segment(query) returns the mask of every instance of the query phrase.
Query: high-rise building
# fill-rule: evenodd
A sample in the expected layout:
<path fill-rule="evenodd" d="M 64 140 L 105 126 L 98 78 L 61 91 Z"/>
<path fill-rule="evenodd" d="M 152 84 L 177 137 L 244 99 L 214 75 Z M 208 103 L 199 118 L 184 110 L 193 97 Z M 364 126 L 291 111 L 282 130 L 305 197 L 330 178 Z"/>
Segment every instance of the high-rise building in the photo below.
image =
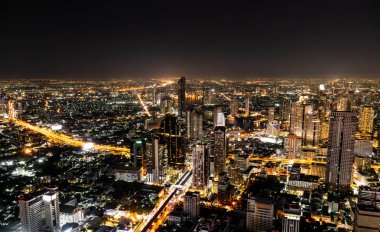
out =
<path fill-rule="evenodd" d="M 231 101 L 230 104 L 230 115 L 233 116 L 237 116 L 238 114 L 239 107 L 238 100 L 235 96 Z"/>
<path fill-rule="evenodd" d="M 216 105 L 215 107 L 214 105 L 213 114 L 213 123 L 214 129 L 217 125 L 218 115 L 221 113 L 223 113 L 222 107 L 218 105 Z"/>
<path fill-rule="evenodd" d="M 282 230 L 282 232 L 298 232 L 301 230 L 300 229 L 301 207 L 297 204 L 285 204 L 283 210 Z"/>
<path fill-rule="evenodd" d="M 201 193 L 197 192 L 188 191 L 187 193 L 186 191 L 184 202 L 184 213 L 187 217 L 195 219 L 199 216 L 200 212 L 200 194 Z"/>
<path fill-rule="evenodd" d="M 145 158 L 146 148 L 146 143 L 145 139 L 139 138 L 133 140 L 132 153 L 132 158 L 133 166 L 136 167 L 143 167 L 143 172 L 147 171 L 146 170 Z"/>
<path fill-rule="evenodd" d="M 358 202 L 355 208 L 355 212 L 354 229 L 355 232 L 378 232 L 380 229 L 380 191 L 379 187 L 375 187 L 361 186 L 359 189 Z"/>
<path fill-rule="evenodd" d="M 192 187 L 201 190 L 205 190 L 207 186 L 209 174 L 209 166 L 208 153 L 209 151 L 207 145 L 203 144 L 197 144 L 194 149 L 192 153 L 193 168 L 192 170 L 193 174 L 192 178 Z"/>
<path fill-rule="evenodd" d="M 146 143 L 146 157 L 147 177 L 147 182 L 150 183 L 161 183 L 160 176 L 161 176 L 162 168 L 161 162 L 162 158 L 162 153 L 163 153 L 162 149 L 163 147 L 159 145 L 159 141 L 157 138 L 153 138 L 150 142 Z"/>
<path fill-rule="evenodd" d="M 245 108 L 245 116 L 249 116 L 250 114 L 250 109 L 249 105 L 250 103 L 249 99 L 249 95 L 246 95 L 244 100 Z"/>
<path fill-rule="evenodd" d="M 319 144 L 320 136 L 321 130 L 320 132 L 321 123 L 319 119 L 316 115 L 314 115 L 307 125 L 305 139 L 306 139 L 304 144 L 315 147 L 316 146 Z"/>
<path fill-rule="evenodd" d="M 16 119 L 16 111 L 14 107 L 14 101 L 10 100 L 9 102 L 8 100 L 8 116 L 10 120 L 12 120 Z"/>
<path fill-rule="evenodd" d="M 350 100 L 346 97 L 343 97 L 339 98 L 336 102 L 336 111 L 350 111 L 351 109 L 351 104 Z"/>
<path fill-rule="evenodd" d="M 47 228 L 52 231 L 57 231 L 60 226 L 60 215 L 58 193 L 57 188 L 46 188 L 44 192 L 40 194 L 31 196 L 22 196 L 19 200 L 19 204 L 21 224 L 23 231 L 28 232 L 35 232 Z"/>
<path fill-rule="evenodd" d="M 214 153 L 214 172 L 213 174 L 214 180 L 218 181 L 217 180 L 219 173 L 223 172 L 225 171 L 226 151 L 226 132 L 224 115 L 223 113 L 219 113 L 218 115 L 217 124 L 214 130 L 214 149 L 213 147 Z"/>
<path fill-rule="evenodd" d="M 179 117 L 183 117 L 185 116 L 186 108 L 186 79 L 183 75 L 178 82 L 178 115 Z"/>
<path fill-rule="evenodd" d="M 154 83 L 152 87 L 153 106 L 155 106 L 157 104 L 156 93 L 156 83 Z"/>
<path fill-rule="evenodd" d="M 180 125 L 176 116 L 172 114 L 167 114 L 162 122 L 161 127 L 163 131 L 162 135 L 162 139 L 163 141 L 166 145 L 167 153 L 167 157 L 169 165 L 182 164 L 184 163 L 185 157 L 184 145 L 183 142 L 184 142 L 183 137 L 180 132 Z"/>
<path fill-rule="evenodd" d="M 287 155 L 287 159 L 299 159 L 301 158 L 302 148 L 302 139 L 299 137 L 295 135 L 290 134 L 284 139 L 284 143 L 285 153 Z"/>
<path fill-rule="evenodd" d="M 187 136 L 188 138 L 197 139 L 201 139 L 203 135 L 203 120 L 202 113 L 194 109 L 195 110 L 187 111 Z"/>
<path fill-rule="evenodd" d="M 306 133 L 309 126 L 308 125 L 312 122 L 313 112 L 313 107 L 312 105 L 300 102 L 293 102 L 291 107 L 290 124 L 290 133 L 296 135 L 302 139 L 304 144 L 306 141 Z"/>
<path fill-rule="evenodd" d="M 275 118 L 275 108 L 273 107 L 269 107 L 268 112 L 268 123 L 273 123 L 273 122 Z"/>
<path fill-rule="evenodd" d="M 360 133 L 364 136 L 369 136 L 372 134 L 373 130 L 374 114 L 374 109 L 371 107 L 365 106 L 360 109 L 359 118 L 358 128 Z"/>
<path fill-rule="evenodd" d="M 261 198 L 257 198 L 254 197 L 247 199 L 247 203 L 246 226 L 246 231 L 252 232 L 265 231 L 272 231 L 273 223 L 274 209 L 274 205 L 272 199 Z"/>
<path fill-rule="evenodd" d="M 357 123 L 357 118 L 355 112 L 343 111 L 332 111 L 330 118 L 327 161 L 326 172 L 326 183 L 330 191 L 336 191 L 334 190 L 344 191 L 348 190 L 350 186 L 352 173 L 352 168 L 354 153 L 355 134 Z"/>

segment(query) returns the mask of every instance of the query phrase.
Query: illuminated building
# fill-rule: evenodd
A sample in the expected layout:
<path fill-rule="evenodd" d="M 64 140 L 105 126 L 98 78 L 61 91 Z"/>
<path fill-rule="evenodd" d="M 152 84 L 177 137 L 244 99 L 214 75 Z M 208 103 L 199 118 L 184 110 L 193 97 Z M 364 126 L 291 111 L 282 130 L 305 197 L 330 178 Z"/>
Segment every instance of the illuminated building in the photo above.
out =
<path fill-rule="evenodd" d="M 19 200 L 19 204 L 21 224 L 23 231 L 28 232 L 35 232 L 47 228 L 52 231 L 57 231 L 60 227 L 60 215 L 58 193 L 57 188 L 46 188 L 44 193 L 34 196 L 22 196 Z"/>
<path fill-rule="evenodd" d="M 380 228 L 380 192 L 379 187 L 374 187 L 362 186 L 359 188 L 358 203 L 355 208 L 354 232 L 378 232 Z"/>
<path fill-rule="evenodd" d="M 203 134 L 203 120 L 202 113 L 197 111 L 198 110 L 190 110 L 192 111 L 187 111 L 187 136 L 188 138 L 197 139 L 201 139 Z"/>
<path fill-rule="evenodd" d="M 163 147 L 159 145 L 159 140 L 155 138 L 150 142 L 146 143 L 146 156 L 147 176 L 147 182 L 150 183 L 161 183 L 160 178 L 162 170 L 161 159 L 162 159 Z"/>
<path fill-rule="evenodd" d="M 313 113 L 313 106 L 309 104 L 298 102 L 293 102 L 291 107 L 290 124 L 290 133 L 296 135 L 302 139 L 304 144 L 306 141 L 306 135 L 309 125 L 312 121 Z"/>
<path fill-rule="evenodd" d="M 328 145 L 326 176 L 326 183 L 330 191 L 334 191 L 337 189 L 340 191 L 344 191 L 349 189 L 351 182 L 353 158 L 354 158 L 354 144 L 355 140 L 354 136 L 356 131 L 357 121 L 356 113 L 345 111 L 335 111 L 331 113 L 330 120 L 330 127 Z"/>
<path fill-rule="evenodd" d="M 301 230 L 300 229 L 301 207 L 299 205 L 295 204 L 285 204 L 284 207 L 283 211 L 282 230 L 284 232 L 298 232 Z"/>
<path fill-rule="evenodd" d="M 178 82 L 178 115 L 179 117 L 183 117 L 185 116 L 186 108 L 186 78 L 182 76 Z"/>
<path fill-rule="evenodd" d="M 325 122 L 321 124 L 321 129 L 320 138 L 321 140 L 325 140 L 328 139 L 329 135 L 329 126 L 330 126 L 329 122 Z"/>
<path fill-rule="evenodd" d="M 336 111 L 347 111 L 351 110 L 351 104 L 348 98 L 344 97 L 340 98 L 339 98 L 336 103 Z"/>
<path fill-rule="evenodd" d="M 274 209 L 274 205 L 272 199 L 251 197 L 253 198 L 251 198 L 247 199 L 247 203 L 246 224 L 246 231 L 252 232 L 263 231 L 272 231 L 273 223 Z"/>
<path fill-rule="evenodd" d="M 224 114 L 219 112 L 216 126 L 214 130 L 214 171 L 213 175 L 216 182 L 219 174 L 220 173 L 225 171 L 226 151 L 226 132 Z"/>
<path fill-rule="evenodd" d="M 238 100 L 235 96 L 231 101 L 230 104 L 230 115 L 233 116 L 237 116 L 238 114 L 239 107 Z"/>
<path fill-rule="evenodd" d="M 209 174 L 209 165 L 208 152 L 208 148 L 206 145 L 202 144 L 197 144 L 194 149 L 192 153 L 192 160 L 193 166 L 192 173 L 193 171 L 192 182 L 192 187 L 200 190 L 204 191 L 207 186 Z"/>
<path fill-rule="evenodd" d="M 12 100 L 8 101 L 8 116 L 10 120 L 14 120 L 16 117 L 16 112 L 14 106 L 14 101 L 10 101 Z"/>
<path fill-rule="evenodd" d="M 81 222 L 85 220 L 84 215 L 83 208 L 69 205 L 63 205 L 60 209 L 60 227 L 68 223 L 77 223 Z"/>
<path fill-rule="evenodd" d="M 187 193 L 186 191 L 184 202 L 184 214 L 188 217 L 194 219 L 195 219 L 199 216 L 200 212 L 200 193 L 198 192 L 194 192 L 188 191 Z"/>
<path fill-rule="evenodd" d="M 305 137 L 306 139 L 305 144 L 308 145 L 315 147 L 316 146 L 319 144 L 320 134 L 320 125 L 321 123 L 319 119 L 315 116 L 314 115 L 310 122 L 307 125 L 306 135 Z"/>
<path fill-rule="evenodd" d="M 134 139 L 133 141 L 132 158 L 133 166 L 136 167 L 143 167 L 143 168 L 145 172 L 145 158 L 146 148 L 145 139 Z"/>
<path fill-rule="evenodd" d="M 359 119 L 358 128 L 360 133 L 364 136 L 369 136 L 372 134 L 373 130 L 374 115 L 374 111 L 372 107 L 365 107 L 367 106 L 360 108 Z"/>
<path fill-rule="evenodd" d="M 180 133 L 180 126 L 178 120 L 176 116 L 172 114 L 167 114 L 162 122 L 161 127 L 163 131 L 162 136 L 167 150 L 166 152 L 168 160 L 169 165 L 182 164 L 184 163 L 185 158 L 185 154 L 183 141 L 183 137 Z"/>
<path fill-rule="evenodd" d="M 213 122 L 214 128 L 216 127 L 219 113 L 223 113 L 222 107 L 217 105 L 215 107 L 214 105 L 213 112 Z"/>
<path fill-rule="evenodd" d="M 273 122 L 275 118 L 275 108 L 273 107 L 269 107 L 268 112 L 268 121 L 269 123 L 273 123 Z"/>
<path fill-rule="evenodd" d="M 299 159 L 301 158 L 302 146 L 302 139 L 299 137 L 291 134 L 287 136 L 284 141 L 285 152 L 287 156 L 288 159 Z"/>
<path fill-rule="evenodd" d="M 250 105 L 249 96 L 250 95 L 246 95 L 244 101 L 245 106 L 244 104 L 245 108 L 245 116 L 249 116 L 250 114 L 249 103 Z"/>

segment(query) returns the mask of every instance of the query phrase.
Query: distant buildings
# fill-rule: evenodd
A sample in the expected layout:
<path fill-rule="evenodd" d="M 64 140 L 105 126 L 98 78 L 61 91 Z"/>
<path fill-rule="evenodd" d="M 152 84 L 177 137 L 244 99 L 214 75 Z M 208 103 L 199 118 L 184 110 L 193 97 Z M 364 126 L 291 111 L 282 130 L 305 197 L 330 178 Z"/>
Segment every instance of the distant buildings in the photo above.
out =
<path fill-rule="evenodd" d="M 357 123 L 356 113 L 347 111 L 335 111 L 331 113 L 330 120 L 327 161 L 326 176 L 326 183 L 329 190 L 333 191 L 337 190 L 342 191 L 346 191 L 349 189 L 351 182 L 353 158 L 354 158 L 354 149 L 355 135 Z"/>
<path fill-rule="evenodd" d="M 34 232 L 39 231 L 46 228 L 52 231 L 57 231 L 60 227 L 60 214 L 58 194 L 57 188 L 46 188 L 44 192 L 40 194 L 31 196 L 26 196 L 20 197 L 19 202 L 21 225 L 24 232 Z"/>
<path fill-rule="evenodd" d="M 249 95 L 246 95 L 244 99 L 245 112 L 245 116 L 249 116 L 250 114 L 250 110 L 249 106 L 250 102 L 249 99 Z"/>

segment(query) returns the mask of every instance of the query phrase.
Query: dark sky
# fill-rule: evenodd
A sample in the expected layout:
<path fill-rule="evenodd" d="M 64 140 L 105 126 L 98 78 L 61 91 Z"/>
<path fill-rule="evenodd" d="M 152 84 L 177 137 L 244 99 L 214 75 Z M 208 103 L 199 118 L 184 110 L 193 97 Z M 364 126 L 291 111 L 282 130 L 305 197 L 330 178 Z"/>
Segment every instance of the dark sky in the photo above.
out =
<path fill-rule="evenodd" d="M 237 1 L 219 2 L 193 1 L 185 4 L 180 1 L 173 3 L 161 1 L 126 1 L 30 1 L 26 6 L 22 3 L 0 6 L 0 78 L 20 78 L 113 79 L 150 78 L 185 75 L 191 78 L 210 78 L 295 77 L 380 77 L 380 1 L 269 1 L 263 0 L 255 4 L 242 4 Z"/>

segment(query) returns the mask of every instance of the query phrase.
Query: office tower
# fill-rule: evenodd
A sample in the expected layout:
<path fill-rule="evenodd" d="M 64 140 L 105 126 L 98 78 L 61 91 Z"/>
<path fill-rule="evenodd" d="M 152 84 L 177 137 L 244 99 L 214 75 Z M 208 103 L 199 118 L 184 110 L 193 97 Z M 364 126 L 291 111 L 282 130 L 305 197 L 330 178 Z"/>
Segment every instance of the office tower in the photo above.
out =
<path fill-rule="evenodd" d="M 187 111 L 187 136 L 188 138 L 197 139 L 201 139 L 203 135 L 203 121 L 202 112 L 201 112 L 197 110 L 190 110 L 192 111 Z"/>
<path fill-rule="evenodd" d="M 319 144 L 320 134 L 320 129 L 321 123 L 319 119 L 316 115 L 314 115 L 307 125 L 306 134 L 305 138 L 306 138 L 305 144 L 311 146 L 315 147 L 316 146 Z"/>
<path fill-rule="evenodd" d="M 147 177 L 147 182 L 150 183 L 160 183 L 160 178 L 162 166 L 161 167 L 162 152 L 159 151 L 163 149 L 159 145 L 159 141 L 157 138 L 153 138 L 150 142 L 146 143 L 146 157 Z"/>
<path fill-rule="evenodd" d="M 239 107 L 238 103 L 238 99 L 235 97 L 231 100 L 230 105 L 230 115 L 233 116 L 237 116 L 238 114 Z"/>
<path fill-rule="evenodd" d="M 214 171 L 213 175 L 215 180 L 217 181 L 218 175 L 220 173 L 225 171 L 226 151 L 226 134 L 225 123 L 224 114 L 219 112 L 216 126 L 214 130 Z"/>
<path fill-rule="evenodd" d="M 350 111 L 351 109 L 351 103 L 347 97 L 342 97 L 338 99 L 336 103 L 336 111 Z"/>
<path fill-rule="evenodd" d="M 28 232 L 34 232 L 42 230 L 43 228 L 47 228 L 52 231 L 58 230 L 60 226 L 60 216 L 58 194 L 57 188 L 46 188 L 44 192 L 40 194 L 32 196 L 23 196 L 19 198 L 19 204 L 21 224 L 23 231 Z"/>
<path fill-rule="evenodd" d="M 272 199 L 262 198 L 250 197 L 252 198 L 247 199 L 247 203 L 246 226 L 246 231 L 252 232 L 265 231 L 272 231 L 273 223 L 274 209 L 274 205 Z"/>
<path fill-rule="evenodd" d="M 354 157 L 354 145 L 355 139 L 354 135 L 356 130 L 357 122 L 357 118 L 355 112 L 341 111 L 332 111 L 330 118 L 330 124 L 329 131 L 328 148 L 326 172 L 326 185 L 330 191 L 335 191 L 336 189 L 340 191 L 345 191 L 349 189 L 351 181 L 353 159 Z"/>
<path fill-rule="evenodd" d="M 285 204 L 283 210 L 282 230 L 282 232 L 298 232 L 301 230 L 300 229 L 301 207 L 297 204 Z"/>
<path fill-rule="evenodd" d="M 146 168 L 145 161 L 146 143 L 145 139 L 137 138 L 138 139 L 133 139 L 132 154 L 132 158 L 133 166 L 136 167 L 143 167 L 143 171 L 145 174 Z"/>
<path fill-rule="evenodd" d="M 371 107 L 365 106 L 360 109 L 359 118 L 358 128 L 360 133 L 364 136 L 371 136 L 371 135 L 373 131 L 374 113 L 374 109 Z"/>
<path fill-rule="evenodd" d="M 290 134 L 284 139 L 284 143 L 285 153 L 287 157 L 287 159 L 299 159 L 301 158 L 302 148 L 302 139 L 299 137 L 295 135 Z"/>
<path fill-rule="evenodd" d="M 200 190 L 204 191 L 207 186 L 209 174 L 209 164 L 208 153 L 208 149 L 207 145 L 203 144 L 197 144 L 194 149 L 192 153 L 193 168 L 192 170 L 193 174 L 192 179 L 192 187 Z"/>
<path fill-rule="evenodd" d="M 281 102 L 280 108 L 281 120 L 288 121 L 290 120 L 291 108 L 291 100 L 287 98 L 286 98 L 281 101 Z"/>
<path fill-rule="evenodd" d="M 182 136 L 180 132 L 180 126 L 178 120 L 176 116 L 172 114 L 167 114 L 162 122 L 161 127 L 163 131 L 162 135 L 162 139 L 163 141 L 166 145 L 167 153 L 166 151 L 169 165 L 182 164 L 184 163 L 185 157 L 184 145 L 183 143 L 184 141 Z"/>
<path fill-rule="evenodd" d="M 354 232 L 378 232 L 380 227 L 380 191 L 379 187 L 360 186 L 359 190 L 358 201 L 355 209 Z"/>
<path fill-rule="evenodd" d="M 244 100 L 245 108 L 245 116 L 249 116 L 250 114 L 249 103 L 250 105 L 249 96 L 250 95 L 246 95 Z"/>
<path fill-rule="evenodd" d="M 162 114 L 171 113 L 173 109 L 173 101 L 171 97 L 169 96 L 163 96 L 160 100 L 160 111 Z"/>
<path fill-rule="evenodd" d="M 195 106 L 198 102 L 198 97 L 196 92 L 191 92 L 187 91 L 186 95 L 185 106 L 186 104 L 185 112 L 186 110 L 190 110 L 194 109 Z"/>
<path fill-rule="evenodd" d="M 16 112 L 14 106 L 14 101 L 10 100 L 9 102 L 8 100 L 8 116 L 10 120 L 12 120 L 16 119 Z"/>
<path fill-rule="evenodd" d="M 184 202 L 184 212 L 186 216 L 190 218 L 195 219 L 199 216 L 200 212 L 200 194 L 201 193 L 197 192 L 188 191 L 187 193 L 186 191 Z"/>
<path fill-rule="evenodd" d="M 156 95 L 156 83 L 154 83 L 152 87 L 153 106 L 155 106 L 157 104 Z"/>
<path fill-rule="evenodd" d="M 222 107 L 220 106 L 214 106 L 213 111 L 213 124 L 214 128 L 216 127 L 219 113 L 223 113 Z"/>
<path fill-rule="evenodd" d="M 183 117 L 185 116 L 186 108 L 186 79 L 183 75 L 178 82 L 178 115 L 179 117 Z"/>
<path fill-rule="evenodd" d="M 269 107 L 268 112 L 268 121 L 269 123 L 273 123 L 273 122 L 275 118 L 275 108 L 273 107 Z"/>
<path fill-rule="evenodd" d="M 311 123 L 313 115 L 313 106 L 309 104 L 298 102 L 293 102 L 291 107 L 290 126 L 290 133 L 296 135 L 302 139 L 304 144 L 306 140 L 306 133 L 309 123 Z"/>

